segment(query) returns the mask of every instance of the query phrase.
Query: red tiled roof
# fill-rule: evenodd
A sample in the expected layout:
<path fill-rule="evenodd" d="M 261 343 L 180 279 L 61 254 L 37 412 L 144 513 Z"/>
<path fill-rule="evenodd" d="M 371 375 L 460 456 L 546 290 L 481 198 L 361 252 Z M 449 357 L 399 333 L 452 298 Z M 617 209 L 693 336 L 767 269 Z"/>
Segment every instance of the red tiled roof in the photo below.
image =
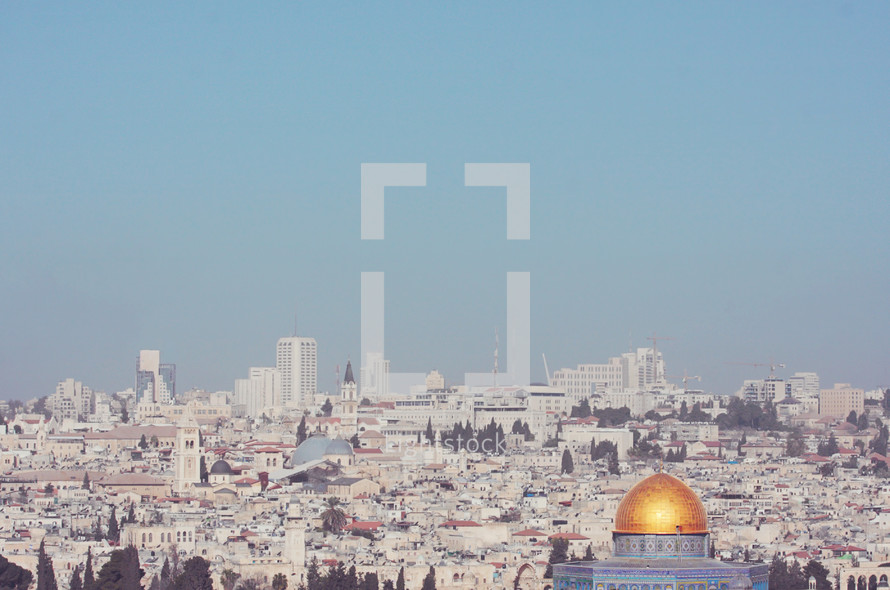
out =
<path fill-rule="evenodd" d="M 545 536 L 545 533 L 534 529 L 526 529 L 515 533 L 511 536 L 535 537 L 541 536 Z"/>

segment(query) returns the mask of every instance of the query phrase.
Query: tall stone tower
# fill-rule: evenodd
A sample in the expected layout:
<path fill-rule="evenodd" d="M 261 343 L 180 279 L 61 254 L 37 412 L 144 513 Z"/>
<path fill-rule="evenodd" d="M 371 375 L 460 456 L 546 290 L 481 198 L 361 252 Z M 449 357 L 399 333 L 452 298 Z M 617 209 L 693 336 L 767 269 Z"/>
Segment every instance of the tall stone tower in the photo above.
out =
<path fill-rule="evenodd" d="M 350 437 L 358 433 L 357 420 L 357 410 L 358 404 L 356 383 L 352 371 L 351 361 L 348 361 L 344 378 L 341 388 L 341 402 L 343 411 L 341 420 L 341 431 L 344 438 Z"/>
<path fill-rule="evenodd" d="M 200 465 L 201 449 L 199 443 L 199 427 L 193 418 L 189 418 L 177 427 L 176 442 L 174 454 L 175 470 L 174 491 L 181 494 L 188 491 L 192 484 L 200 483 Z"/>
<path fill-rule="evenodd" d="M 299 520 L 288 518 L 285 525 L 285 554 L 291 562 L 294 573 L 305 566 L 305 523 Z"/>

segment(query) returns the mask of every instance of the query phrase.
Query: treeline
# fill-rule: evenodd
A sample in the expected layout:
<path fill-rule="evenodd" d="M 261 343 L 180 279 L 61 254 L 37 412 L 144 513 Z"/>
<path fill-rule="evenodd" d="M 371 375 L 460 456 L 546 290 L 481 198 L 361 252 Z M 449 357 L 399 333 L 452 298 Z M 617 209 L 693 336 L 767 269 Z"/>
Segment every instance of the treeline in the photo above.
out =
<path fill-rule="evenodd" d="M 762 408 L 759 404 L 752 402 L 746 402 L 739 398 L 733 398 L 729 403 L 725 412 L 717 416 L 715 421 L 721 429 L 731 429 L 748 428 L 760 431 L 779 431 L 787 428 L 779 422 L 774 405 L 768 401 Z"/>
<path fill-rule="evenodd" d="M 355 566 L 351 566 L 347 569 L 342 562 L 338 562 L 322 573 L 317 558 L 313 557 L 307 568 L 306 579 L 306 584 L 298 586 L 298 590 L 381 590 L 381 584 L 378 575 L 373 572 L 362 574 L 357 573 Z M 382 585 L 383 590 L 406 590 L 405 574 L 404 567 L 402 567 L 395 581 L 385 580 Z M 428 573 L 425 577 L 420 590 L 436 590 L 436 575 L 434 567 L 430 566 Z"/>
<path fill-rule="evenodd" d="M 776 554 L 769 567 L 769 587 L 783 589 L 808 588 L 808 581 L 811 576 L 815 578 L 817 590 L 833 590 L 834 586 L 828 579 L 829 571 L 817 561 L 811 559 L 803 569 L 795 559 L 788 565 L 784 558 Z"/>
<path fill-rule="evenodd" d="M 506 440 L 503 428 L 492 420 L 488 425 L 481 429 L 475 430 L 468 420 L 464 426 L 456 422 L 451 430 L 442 434 L 442 444 L 453 451 L 465 450 L 472 452 L 482 452 L 488 454 L 503 454 L 506 450 Z"/>

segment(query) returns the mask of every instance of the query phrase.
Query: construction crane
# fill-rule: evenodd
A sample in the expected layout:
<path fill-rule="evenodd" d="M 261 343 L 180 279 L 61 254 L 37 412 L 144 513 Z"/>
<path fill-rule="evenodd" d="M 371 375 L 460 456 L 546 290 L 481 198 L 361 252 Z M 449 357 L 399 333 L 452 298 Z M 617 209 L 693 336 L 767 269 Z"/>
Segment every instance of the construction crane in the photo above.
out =
<path fill-rule="evenodd" d="M 659 383 L 658 367 L 657 344 L 657 340 L 674 340 L 674 338 L 665 336 L 659 337 L 654 331 L 652 337 L 647 337 L 647 340 L 651 340 L 653 343 L 653 374 L 654 378 L 653 381 L 655 385 Z"/>
<path fill-rule="evenodd" d="M 770 367 L 770 372 L 769 377 L 774 379 L 775 375 L 775 370 L 778 368 L 785 368 L 785 364 L 775 362 L 771 359 L 769 363 L 762 363 L 740 362 L 728 362 L 725 364 L 736 365 L 748 366 L 761 367 Z"/>
<path fill-rule="evenodd" d="M 542 353 L 542 355 L 547 381 L 547 385 L 551 387 L 551 380 L 550 373 L 545 353 Z"/>
<path fill-rule="evenodd" d="M 666 378 L 673 378 L 682 379 L 684 392 L 688 391 L 687 390 L 687 384 L 689 380 L 697 380 L 701 382 L 701 376 L 689 376 L 684 368 L 684 372 L 682 376 L 676 375 L 667 375 Z"/>

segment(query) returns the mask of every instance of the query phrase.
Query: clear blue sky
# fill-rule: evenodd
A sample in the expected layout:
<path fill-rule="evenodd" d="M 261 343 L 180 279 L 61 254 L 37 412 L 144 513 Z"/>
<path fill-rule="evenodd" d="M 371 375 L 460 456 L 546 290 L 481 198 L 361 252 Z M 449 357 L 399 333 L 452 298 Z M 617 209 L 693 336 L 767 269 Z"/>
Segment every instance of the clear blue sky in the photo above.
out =
<path fill-rule="evenodd" d="M 533 380 L 543 380 L 542 351 L 554 368 L 604 360 L 656 331 L 676 339 L 662 344 L 671 374 L 702 374 L 704 388 L 726 394 L 768 370 L 727 365 L 726 361 L 782 361 L 793 371 L 818 371 L 826 384 L 840 379 L 867 388 L 890 383 L 890 239 L 890 4 L 885 2 L 777 3 L 329 3 L 151 3 L 137 4 L 6 3 L 0 18 L 0 398 L 45 396 L 67 376 L 111 392 L 132 385 L 137 350 L 159 347 L 164 361 L 178 364 L 178 388 L 230 389 L 251 365 L 273 365 L 275 340 L 291 333 L 295 308 L 301 333 L 319 339 L 320 389 L 333 387 L 335 365 L 360 356 L 360 271 L 387 272 L 387 354 L 395 371 L 441 370 L 452 383 L 468 371 L 490 371 L 494 328 L 505 329 L 505 272 L 531 271 Z M 463 187 L 463 162 L 529 162 L 532 182 L 531 241 L 507 243 L 503 192 Z M 373 243 L 359 240 L 361 162 L 427 162 L 428 187 L 387 191 L 386 241 Z"/>

